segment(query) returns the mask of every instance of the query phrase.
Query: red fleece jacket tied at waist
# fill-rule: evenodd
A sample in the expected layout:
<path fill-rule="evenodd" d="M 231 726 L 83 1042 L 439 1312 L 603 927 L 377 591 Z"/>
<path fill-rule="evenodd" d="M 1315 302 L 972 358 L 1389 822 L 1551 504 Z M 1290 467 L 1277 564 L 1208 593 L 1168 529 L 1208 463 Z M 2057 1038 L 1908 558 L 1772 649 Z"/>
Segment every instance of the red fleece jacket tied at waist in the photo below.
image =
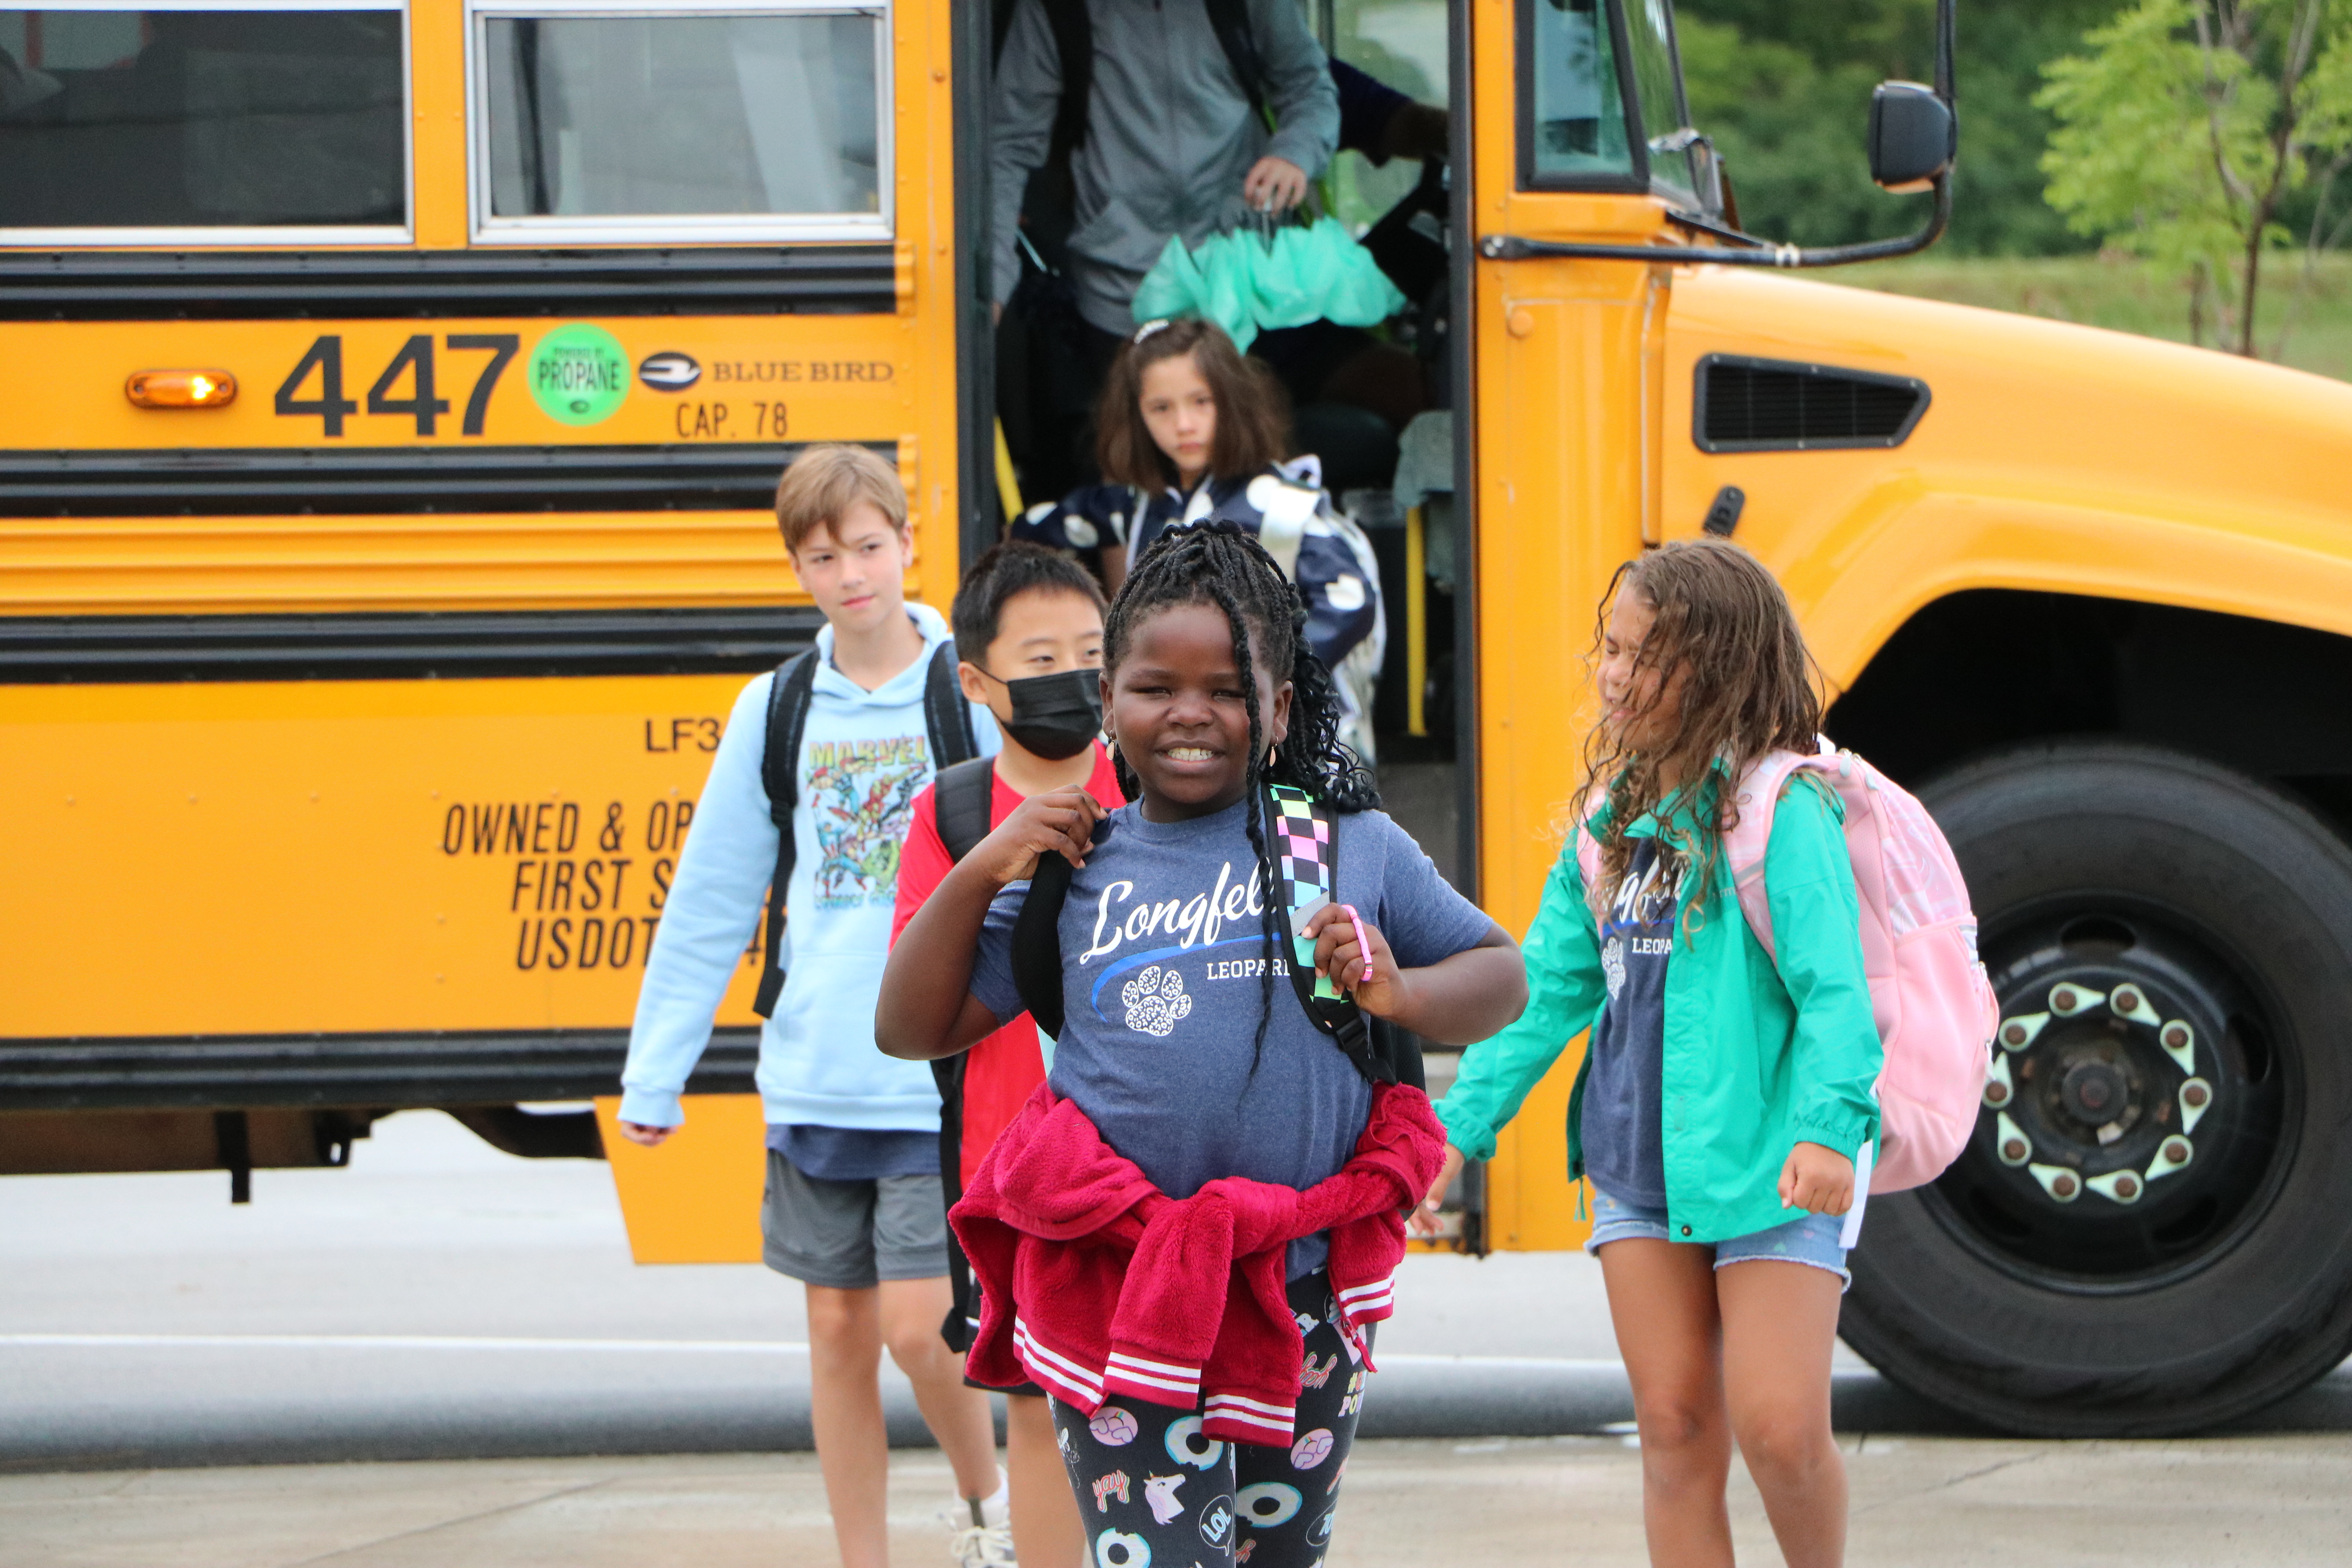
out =
<path fill-rule="evenodd" d="M 977 1382 L 1009 1387 L 1029 1379 L 1090 1415 L 1113 1394 L 1202 1414 L 1206 1436 L 1264 1445 L 1290 1444 L 1303 1356 L 1302 1332 L 1286 1302 L 1286 1243 L 1328 1230 L 1328 1272 L 1343 1330 L 1360 1350 L 1363 1325 L 1390 1316 L 1394 1272 L 1404 1252 L 1403 1214 L 1425 1194 L 1441 1164 L 1445 1135 L 1421 1089 L 1377 1085 L 1369 1123 L 1347 1165 L 1306 1191 L 1235 1177 L 1212 1181 L 1189 1199 L 1170 1199 L 1108 1146 L 1079 1108 L 1041 1085 L 986 1156 L 950 1218 L 982 1284 L 982 1322 L 966 1364 Z"/>

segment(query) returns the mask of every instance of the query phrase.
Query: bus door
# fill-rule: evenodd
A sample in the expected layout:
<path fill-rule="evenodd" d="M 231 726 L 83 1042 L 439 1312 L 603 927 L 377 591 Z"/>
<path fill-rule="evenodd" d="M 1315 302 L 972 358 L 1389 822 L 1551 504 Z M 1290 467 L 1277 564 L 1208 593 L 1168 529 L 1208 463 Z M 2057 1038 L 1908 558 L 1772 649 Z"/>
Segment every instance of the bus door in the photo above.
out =
<path fill-rule="evenodd" d="M 1685 122 L 1669 10 L 1605 0 L 1513 0 L 1513 4 L 1456 6 L 1458 34 L 1467 45 L 1465 185 L 1454 251 L 1465 282 L 1464 496 L 1467 499 L 1465 657 L 1475 658 L 1475 698 L 1465 709 L 1478 897 L 1515 935 L 1528 931 L 1570 813 L 1591 715 L 1583 702 L 1593 608 L 1614 567 L 1657 536 L 1654 458 L 1662 412 L 1656 329 L 1665 314 L 1671 270 L 1615 260 L 1489 258 L 1479 244 L 1493 236 L 1642 245 L 1659 233 L 1665 207 L 1698 205 L 1690 153 L 1656 146 Z M 1509 1127 L 1486 1173 L 1485 1240 L 1496 1248 L 1558 1248 L 1580 1243 L 1589 1225 L 1564 1180 L 1566 1102 L 1583 1049 L 1576 1040 Z"/>

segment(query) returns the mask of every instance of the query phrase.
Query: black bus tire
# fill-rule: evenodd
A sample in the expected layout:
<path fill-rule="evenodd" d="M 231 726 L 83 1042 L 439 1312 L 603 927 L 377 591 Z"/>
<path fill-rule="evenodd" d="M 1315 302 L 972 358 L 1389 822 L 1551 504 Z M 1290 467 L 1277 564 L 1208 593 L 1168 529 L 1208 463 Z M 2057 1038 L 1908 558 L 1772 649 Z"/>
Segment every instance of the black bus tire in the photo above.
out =
<path fill-rule="evenodd" d="M 1840 1330 L 1852 1347 L 1898 1385 L 2002 1430 L 2040 1436 L 2153 1436 L 2195 1431 L 2252 1413 L 2303 1387 L 2352 1354 L 2352 848 L 2309 808 L 2257 781 L 2210 763 L 2150 746 L 2089 741 L 2034 744 L 1968 763 L 1927 783 L 1919 793 L 1949 838 L 1970 889 L 1985 960 L 2003 994 L 2004 1031 L 2019 1007 L 2056 1006 L 2065 982 L 2035 990 L 2066 964 L 2090 964 L 2112 982 L 2116 964 L 2172 963 L 2150 989 L 2197 969 L 2207 991 L 2181 980 L 2179 995 L 2234 1011 L 2213 1056 L 2195 1058 L 2217 1105 L 2236 1096 L 2238 1131 L 2195 1127 L 2209 1187 L 2184 1215 L 2158 1226 L 2150 1211 L 2191 1191 L 2181 1175 L 2140 1184 L 2146 1208 L 2072 1188 L 2045 1163 L 2033 1188 L 1989 1162 L 2021 1147 L 1986 1108 L 1968 1152 L 1936 1184 L 1870 1201 Z M 1992 1093 L 2078 1107 L 2049 1085 L 2080 1081 L 2081 1058 Z M 2142 1073 L 2150 1119 L 2198 1094 L 2191 1079 L 2163 1079 L 2161 1061 Z M 2039 1043 L 2063 1031 L 2021 1017 Z M 2116 1039 L 2133 1033 L 2117 1018 L 2096 1026 Z"/>

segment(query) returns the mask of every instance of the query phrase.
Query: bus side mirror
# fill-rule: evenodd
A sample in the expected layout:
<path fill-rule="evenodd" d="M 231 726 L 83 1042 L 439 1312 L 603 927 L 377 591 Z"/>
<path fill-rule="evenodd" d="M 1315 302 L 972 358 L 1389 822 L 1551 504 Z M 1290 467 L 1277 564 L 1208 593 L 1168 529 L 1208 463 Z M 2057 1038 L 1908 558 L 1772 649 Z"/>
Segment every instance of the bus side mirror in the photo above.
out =
<path fill-rule="evenodd" d="M 1870 174 L 1876 184 L 1894 194 L 1925 192 L 1952 166 L 1957 152 L 1957 121 L 1951 106 L 1927 85 L 1906 81 L 1887 81 L 1874 89 L 1871 105 L 1868 137 Z"/>

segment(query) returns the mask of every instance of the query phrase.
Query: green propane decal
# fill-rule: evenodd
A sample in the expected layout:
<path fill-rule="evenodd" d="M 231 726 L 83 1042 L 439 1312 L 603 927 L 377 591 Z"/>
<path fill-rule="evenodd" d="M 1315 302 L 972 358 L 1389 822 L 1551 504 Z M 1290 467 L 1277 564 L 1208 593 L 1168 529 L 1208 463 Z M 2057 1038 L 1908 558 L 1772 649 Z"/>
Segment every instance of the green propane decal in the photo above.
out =
<path fill-rule="evenodd" d="M 528 368 L 531 391 L 540 407 L 552 418 L 573 426 L 601 423 L 617 410 L 627 393 L 631 364 L 621 344 L 612 334 L 591 323 L 572 323 L 551 331 L 534 347 Z"/>

